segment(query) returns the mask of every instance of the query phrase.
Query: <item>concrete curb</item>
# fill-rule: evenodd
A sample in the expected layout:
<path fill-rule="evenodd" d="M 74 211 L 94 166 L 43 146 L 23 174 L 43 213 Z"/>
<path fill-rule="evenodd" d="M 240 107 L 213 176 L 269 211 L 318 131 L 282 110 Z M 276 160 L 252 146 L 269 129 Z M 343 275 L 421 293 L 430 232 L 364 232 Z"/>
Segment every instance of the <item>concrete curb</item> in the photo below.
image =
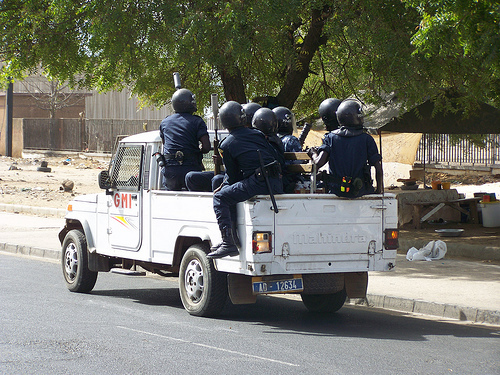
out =
<path fill-rule="evenodd" d="M 66 209 L 61 209 L 46 207 L 28 206 L 24 205 L 6 204 L 0 203 L 0 211 L 14 213 L 20 213 L 37 215 L 44 216 L 49 216 L 61 218 L 64 218 L 66 214 Z"/>
<path fill-rule="evenodd" d="M 500 326 L 500 311 L 494 311 L 468 307 L 417 300 L 389 296 L 368 294 L 366 300 L 354 299 L 346 303 L 352 305 L 360 305 L 397 311 L 413 313 L 476 323 L 483 323 Z M 61 256 L 61 251 L 45 249 L 29 246 L 6 243 L 0 242 L 0 251 L 9 253 L 50 259 L 55 260 L 59 260 Z"/>
<path fill-rule="evenodd" d="M 366 306 L 380 308 L 402 312 L 406 312 L 437 317 L 442 318 L 453 319 L 466 322 L 483 323 L 500 326 L 500 311 L 488 310 L 449 304 L 445 304 L 420 300 L 409 299 L 398 297 L 379 295 L 374 295 L 368 294 L 366 299 L 360 304 Z M 350 301 L 350 305 L 360 305 L 354 301 Z"/>

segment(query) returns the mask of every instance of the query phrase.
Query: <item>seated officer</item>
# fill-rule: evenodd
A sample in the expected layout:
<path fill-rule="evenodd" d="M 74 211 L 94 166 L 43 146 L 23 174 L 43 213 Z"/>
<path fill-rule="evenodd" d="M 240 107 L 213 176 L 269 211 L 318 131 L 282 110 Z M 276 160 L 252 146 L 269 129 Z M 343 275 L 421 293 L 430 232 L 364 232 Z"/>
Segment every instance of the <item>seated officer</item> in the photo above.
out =
<path fill-rule="evenodd" d="M 202 154 L 210 151 L 210 142 L 206 124 L 201 117 L 192 114 L 197 110 L 195 97 L 188 89 L 179 89 L 173 94 L 171 102 L 175 113 L 165 118 L 160 125 L 160 133 L 163 143 L 163 155 L 165 159 L 165 165 L 163 169 L 163 183 L 167 190 L 181 190 L 185 187 L 185 177 L 188 172 L 193 171 L 202 171 L 203 167 L 202 160 Z"/>
<path fill-rule="evenodd" d="M 296 122 L 294 114 L 287 108 L 283 106 L 273 108 L 273 111 L 276 115 L 278 123 L 278 128 L 277 132 L 283 144 L 284 148 L 284 152 L 302 152 L 302 147 L 298 138 L 293 135 L 294 130 L 296 130 Z"/>
<path fill-rule="evenodd" d="M 309 154 L 319 168 L 329 162 L 329 174 L 322 178 L 326 181 L 330 192 L 338 196 L 353 198 L 367 194 L 380 193 L 383 188 L 382 158 L 378 151 L 377 145 L 372 137 L 364 132 L 363 123 L 363 114 L 360 103 L 355 100 L 346 100 L 341 103 L 336 112 L 337 117 L 340 128 L 325 135 L 322 146 L 317 150 L 311 148 Z M 370 171 L 370 166 L 375 166 L 377 186 L 373 189 Z"/>
<path fill-rule="evenodd" d="M 241 104 L 230 100 L 220 108 L 219 115 L 222 126 L 229 130 L 229 135 L 219 145 L 220 151 L 226 171 L 226 175 L 223 184 L 214 192 L 213 205 L 223 242 L 211 248 L 208 258 L 219 258 L 238 255 L 239 251 L 235 243 L 231 218 L 231 212 L 238 202 L 244 201 L 256 195 L 269 193 L 265 180 L 255 174 L 261 167 L 260 161 L 261 157 L 268 173 L 270 183 L 273 193 L 280 194 L 283 190 L 279 165 L 276 160 L 273 148 L 267 141 L 263 133 L 258 130 L 245 127 L 246 116 Z"/>
<path fill-rule="evenodd" d="M 210 192 L 215 190 L 222 184 L 224 177 L 224 171 L 214 176 L 214 173 L 210 171 L 196 172 L 198 171 L 193 171 L 186 174 L 185 181 L 186 186 L 189 191 L 195 191 Z M 259 104 L 254 102 L 250 102 L 242 105 L 246 116 L 246 122 L 244 126 L 248 127 L 252 127 L 252 119 L 256 111 L 262 107 Z M 214 163 L 223 163 L 214 154 Z"/>

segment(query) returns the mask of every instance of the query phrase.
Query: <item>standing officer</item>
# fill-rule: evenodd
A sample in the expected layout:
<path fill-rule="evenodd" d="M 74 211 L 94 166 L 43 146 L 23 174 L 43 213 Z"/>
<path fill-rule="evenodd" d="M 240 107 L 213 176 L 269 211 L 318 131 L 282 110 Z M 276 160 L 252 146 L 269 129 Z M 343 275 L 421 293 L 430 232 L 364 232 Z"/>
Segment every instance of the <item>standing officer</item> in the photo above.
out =
<path fill-rule="evenodd" d="M 381 193 L 383 187 L 382 158 L 378 151 L 377 145 L 372 137 L 364 132 L 363 123 L 363 114 L 360 103 L 355 100 L 345 100 L 339 106 L 336 113 L 340 128 L 325 135 L 322 146 L 317 150 L 310 149 L 310 155 L 319 168 L 329 162 L 329 174 L 327 179 L 330 191 L 338 196 L 353 198 L 372 193 Z M 371 179 L 370 166 L 375 166 L 377 187 L 373 188 Z"/>
<path fill-rule="evenodd" d="M 231 212 L 235 210 L 236 204 L 259 194 L 269 194 L 268 188 L 260 170 L 259 153 L 263 160 L 273 193 L 282 194 L 282 184 L 279 164 L 274 157 L 274 151 L 266 139 L 263 133 L 258 130 L 245 127 L 246 115 L 241 105 L 234 101 L 229 101 L 220 108 L 219 115 L 220 122 L 224 128 L 228 129 L 230 134 L 221 142 L 219 146 L 226 172 L 223 184 L 214 193 L 213 204 L 214 210 L 222 237 L 222 242 L 218 245 L 211 248 L 208 258 L 221 258 L 227 256 L 235 256 L 239 254 L 233 235 Z"/>
<path fill-rule="evenodd" d="M 163 183 L 167 190 L 181 190 L 185 187 L 185 175 L 191 171 L 202 171 L 203 167 L 202 160 L 203 154 L 210 151 L 210 144 L 209 137 L 206 125 L 202 118 L 193 114 L 197 109 L 195 98 L 191 91 L 184 89 L 179 89 L 173 95 L 171 100 L 173 109 L 175 113 L 165 118 L 160 125 L 160 133 L 163 143 L 163 152 L 165 160 L 165 166 L 163 169 Z"/>

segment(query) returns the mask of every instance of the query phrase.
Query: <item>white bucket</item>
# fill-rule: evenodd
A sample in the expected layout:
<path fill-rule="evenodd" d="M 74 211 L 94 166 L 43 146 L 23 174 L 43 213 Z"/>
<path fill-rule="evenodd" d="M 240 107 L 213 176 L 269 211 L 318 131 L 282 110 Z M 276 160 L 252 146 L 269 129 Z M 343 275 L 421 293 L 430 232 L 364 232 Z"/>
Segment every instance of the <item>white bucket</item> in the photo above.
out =
<path fill-rule="evenodd" d="M 500 227 L 500 201 L 496 201 L 492 202 L 484 202 L 479 204 L 482 214 L 482 219 L 483 227 Z"/>

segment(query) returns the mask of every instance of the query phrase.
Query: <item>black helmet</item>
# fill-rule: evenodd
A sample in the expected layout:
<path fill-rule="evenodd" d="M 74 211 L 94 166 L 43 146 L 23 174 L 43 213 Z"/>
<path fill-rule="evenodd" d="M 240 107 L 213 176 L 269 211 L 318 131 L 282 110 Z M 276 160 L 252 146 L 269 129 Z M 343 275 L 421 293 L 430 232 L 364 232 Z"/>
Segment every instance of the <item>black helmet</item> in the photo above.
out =
<path fill-rule="evenodd" d="M 277 118 L 278 124 L 278 128 L 277 132 L 281 135 L 291 135 L 296 127 L 296 122 L 294 114 L 287 108 L 283 106 L 280 106 L 273 109 L 273 111 Z"/>
<path fill-rule="evenodd" d="M 246 125 L 247 127 L 251 127 L 252 123 L 252 119 L 256 111 L 262 107 L 258 103 L 252 102 L 250 102 L 243 105 L 243 108 L 245 112 L 246 116 Z"/>
<path fill-rule="evenodd" d="M 342 102 L 339 106 L 336 112 L 337 118 L 340 125 L 344 127 L 358 128 L 362 128 L 363 124 L 363 112 L 360 103 L 355 100 L 349 99 Z"/>
<path fill-rule="evenodd" d="M 334 98 L 328 98 L 323 101 L 320 105 L 318 111 L 320 116 L 326 127 L 327 131 L 332 131 L 338 128 L 339 124 L 337 120 L 336 112 L 338 108 L 341 103 L 341 100 Z"/>
<path fill-rule="evenodd" d="M 197 109 L 196 102 L 194 94 L 190 90 L 182 88 L 176 91 L 173 95 L 171 101 L 174 112 L 179 113 L 194 113 Z"/>
<path fill-rule="evenodd" d="M 220 122 L 224 128 L 229 130 L 234 128 L 241 127 L 245 126 L 246 117 L 242 105 L 234 101 L 228 101 L 220 108 L 219 113 Z"/>
<path fill-rule="evenodd" d="M 278 126 L 277 119 L 275 113 L 271 109 L 267 108 L 261 108 L 256 111 L 253 117 L 252 122 L 253 127 L 258 129 L 267 135 L 272 135 L 277 133 Z"/>

